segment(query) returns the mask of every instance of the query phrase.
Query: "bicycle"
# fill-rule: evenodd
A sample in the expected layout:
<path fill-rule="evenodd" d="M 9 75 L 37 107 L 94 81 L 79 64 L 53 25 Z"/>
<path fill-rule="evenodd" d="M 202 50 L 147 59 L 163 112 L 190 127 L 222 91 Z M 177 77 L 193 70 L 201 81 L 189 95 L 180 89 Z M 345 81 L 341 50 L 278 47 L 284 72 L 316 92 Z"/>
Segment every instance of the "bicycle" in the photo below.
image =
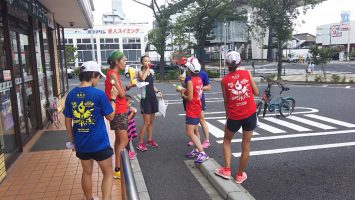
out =
<path fill-rule="evenodd" d="M 275 112 L 276 116 L 278 116 L 276 112 L 279 111 L 280 115 L 284 117 L 291 115 L 294 110 L 296 101 L 292 97 L 288 97 L 284 98 L 282 95 L 283 91 L 288 91 L 290 89 L 279 82 L 267 79 L 263 76 L 260 76 L 267 81 L 267 86 L 264 90 L 261 98 L 257 105 L 257 116 L 259 116 L 262 109 L 263 109 L 263 117 L 265 117 L 266 111 L 269 110 L 269 112 Z M 271 87 L 274 85 L 278 85 L 281 89 L 281 90 L 277 99 L 273 102 L 271 102 Z"/>
<path fill-rule="evenodd" d="M 61 127 L 61 123 L 59 119 L 58 104 L 58 98 L 56 97 L 54 97 L 52 102 L 52 106 L 48 100 L 45 105 L 43 105 L 46 110 L 47 114 L 48 114 L 49 118 L 47 126 L 47 130 L 49 128 L 52 123 L 56 128 L 60 128 Z"/>

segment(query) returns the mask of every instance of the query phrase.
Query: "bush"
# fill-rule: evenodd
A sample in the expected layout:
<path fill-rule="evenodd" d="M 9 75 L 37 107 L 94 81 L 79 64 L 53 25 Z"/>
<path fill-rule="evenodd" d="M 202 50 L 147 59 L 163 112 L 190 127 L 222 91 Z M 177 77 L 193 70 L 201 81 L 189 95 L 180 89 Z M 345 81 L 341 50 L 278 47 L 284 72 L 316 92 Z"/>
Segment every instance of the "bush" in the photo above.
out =
<path fill-rule="evenodd" d="M 275 80 L 275 79 L 277 75 L 275 74 L 269 74 L 271 75 L 267 75 L 266 78 L 266 79 L 271 80 Z"/>
<path fill-rule="evenodd" d="M 346 76 L 344 75 L 341 80 L 342 83 L 345 83 L 346 81 Z"/>
<path fill-rule="evenodd" d="M 341 79 L 339 75 L 335 74 L 334 73 L 331 77 L 331 80 L 336 83 L 338 83 L 340 80 Z"/>
<path fill-rule="evenodd" d="M 219 78 L 220 77 L 220 73 L 219 72 L 215 72 L 208 70 L 206 70 L 206 74 L 207 73 L 209 78 Z"/>
<path fill-rule="evenodd" d="M 323 79 L 321 75 L 316 75 L 315 78 L 315 82 L 323 82 Z"/>
<path fill-rule="evenodd" d="M 354 83 L 354 81 L 351 77 L 349 80 L 349 83 Z"/>

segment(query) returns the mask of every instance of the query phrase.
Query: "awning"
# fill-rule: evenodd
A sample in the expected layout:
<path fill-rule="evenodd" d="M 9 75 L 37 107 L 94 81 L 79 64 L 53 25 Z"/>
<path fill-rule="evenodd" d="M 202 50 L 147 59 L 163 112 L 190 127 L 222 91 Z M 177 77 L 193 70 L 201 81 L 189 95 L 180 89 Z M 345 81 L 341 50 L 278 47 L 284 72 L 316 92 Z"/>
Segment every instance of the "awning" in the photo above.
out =
<path fill-rule="evenodd" d="M 45 6 L 53 16 L 55 22 L 59 24 L 65 28 L 93 28 L 93 16 L 92 12 L 94 9 L 93 0 L 39 0 L 39 2 Z"/>

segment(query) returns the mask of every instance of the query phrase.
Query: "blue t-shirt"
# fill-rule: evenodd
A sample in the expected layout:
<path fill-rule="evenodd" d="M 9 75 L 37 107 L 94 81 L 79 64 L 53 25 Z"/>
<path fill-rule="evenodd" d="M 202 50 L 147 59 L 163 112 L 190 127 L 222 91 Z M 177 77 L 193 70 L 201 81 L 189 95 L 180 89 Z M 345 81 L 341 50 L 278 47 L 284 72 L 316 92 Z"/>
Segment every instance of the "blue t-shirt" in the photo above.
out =
<path fill-rule="evenodd" d="M 201 79 L 203 83 L 203 86 L 209 85 L 210 83 L 208 76 L 208 74 L 203 70 L 201 70 L 199 74 L 199 76 Z M 187 84 L 187 83 L 190 79 L 191 81 L 191 76 L 187 75 L 184 83 L 185 83 L 186 86 Z M 204 100 L 204 93 L 202 93 L 202 95 L 201 99 Z"/>
<path fill-rule="evenodd" d="M 73 131 L 74 141 L 75 147 L 77 152 L 82 153 L 88 153 L 100 151 L 110 146 L 108 135 L 103 117 L 113 112 L 113 109 L 104 92 L 93 87 L 77 87 L 72 89 L 67 96 L 65 103 L 65 107 L 63 112 L 66 118 L 72 118 L 73 124 Z"/>

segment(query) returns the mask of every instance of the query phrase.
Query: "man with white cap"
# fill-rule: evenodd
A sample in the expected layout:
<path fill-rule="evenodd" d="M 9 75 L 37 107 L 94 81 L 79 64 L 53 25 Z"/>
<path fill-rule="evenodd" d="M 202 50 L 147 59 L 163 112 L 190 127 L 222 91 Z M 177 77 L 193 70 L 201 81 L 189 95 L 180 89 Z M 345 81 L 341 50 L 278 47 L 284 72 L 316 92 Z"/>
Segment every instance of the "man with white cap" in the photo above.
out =
<path fill-rule="evenodd" d="M 98 89 L 94 88 L 98 83 L 100 76 L 105 77 L 105 75 L 101 72 L 101 68 L 95 61 L 89 61 L 82 64 L 80 71 L 79 78 L 81 82 L 79 86 L 71 90 L 68 94 L 65 103 L 65 107 L 63 112 L 65 116 L 65 123 L 69 136 L 70 141 L 74 146 L 76 152 L 76 156 L 80 159 L 83 170 L 82 177 L 82 187 L 84 194 L 86 200 L 94 199 L 92 195 L 92 176 L 94 160 L 97 162 L 103 174 L 102 187 L 102 199 L 110 199 L 113 181 L 112 172 L 112 159 L 113 151 L 110 144 L 108 135 L 103 117 L 111 121 L 115 115 L 115 103 L 108 100 L 104 92 Z M 114 99 L 118 96 L 118 90 L 114 89 L 111 92 L 111 98 Z"/>
<path fill-rule="evenodd" d="M 240 68 L 241 58 L 239 53 L 235 51 L 229 51 L 226 55 L 226 61 L 229 71 L 229 73 L 222 79 L 221 84 L 227 121 L 225 128 L 223 147 L 225 166 L 215 170 L 215 174 L 229 180 L 231 176 L 231 141 L 235 133 L 242 127 L 243 132 L 242 141 L 242 150 L 239 167 L 236 176 L 236 182 L 240 184 L 247 179 L 247 175 L 244 171 L 245 168 L 249 159 L 250 143 L 253 131 L 256 127 L 257 118 L 256 113 L 256 106 L 253 95 L 258 95 L 259 91 L 249 71 Z"/>
<path fill-rule="evenodd" d="M 202 103 L 201 101 L 203 84 L 201 78 L 199 77 L 199 73 L 201 69 L 201 66 L 196 57 L 191 57 L 187 59 L 186 67 L 187 65 L 189 76 L 190 74 L 191 78 L 187 83 L 186 89 L 181 90 L 181 95 L 184 100 L 186 100 L 186 134 L 194 144 L 195 148 L 185 156 L 191 158 L 197 157 L 194 163 L 199 164 L 210 158 L 204 151 L 199 137 L 194 133 L 197 131 L 197 127 L 199 123 L 202 110 Z"/>

